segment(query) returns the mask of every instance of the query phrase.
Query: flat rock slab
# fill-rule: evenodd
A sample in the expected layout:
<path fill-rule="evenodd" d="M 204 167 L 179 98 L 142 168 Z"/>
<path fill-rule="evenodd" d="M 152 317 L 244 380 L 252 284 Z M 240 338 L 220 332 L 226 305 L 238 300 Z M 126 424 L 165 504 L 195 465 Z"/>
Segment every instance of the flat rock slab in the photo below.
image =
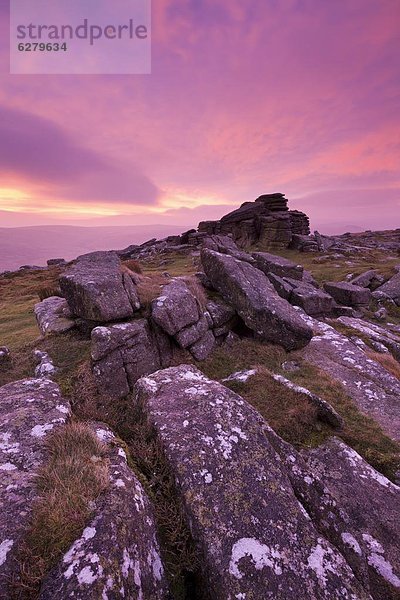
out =
<path fill-rule="evenodd" d="M 312 331 L 298 316 L 296 312 L 290 304 L 278 295 L 264 273 L 246 262 L 240 261 L 232 257 L 209 250 L 203 249 L 201 253 L 201 259 L 205 273 L 214 286 L 228 303 L 233 306 L 246 325 L 256 333 L 260 338 L 283 346 L 286 350 L 290 350 L 303 347 L 309 342 L 312 336 Z"/>
<path fill-rule="evenodd" d="M 308 361 L 327 373 L 343 385 L 347 393 L 361 410 L 375 419 L 389 436 L 400 441 L 400 381 L 392 375 L 381 365 L 368 357 L 363 350 L 345 336 L 336 331 L 333 327 L 312 318 L 299 311 L 304 321 L 314 328 L 315 335 L 310 343 L 302 352 L 302 356 Z"/>
<path fill-rule="evenodd" d="M 40 600 L 48 600 L 72 598 L 79 600 L 111 600 L 117 598 L 128 598 L 134 600 L 166 600 L 170 598 L 157 538 L 153 511 L 149 500 L 140 482 L 127 464 L 126 454 L 111 431 L 105 425 L 97 423 L 91 425 L 98 438 L 106 444 L 109 463 L 110 482 L 108 488 L 96 499 L 92 519 L 82 533 L 81 537 L 75 541 L 43 583 L 40 595 Z"/>
<path fill-rule="evenodd" d="M 137 384 L 137 400 L 153 427 L 175 478 L 192 534 L 202 556 L 204 589 L 211 597 L 219 600 L 272 598 L 281 600 L 295 597 L 299 599 L 348 599 L 367 598 L 341 554 L 318 533 L 298 501 L 278 455 L 264 434 L 265 421 L 241 397 L 217 382 L 212 382 L 193 366 L 181 365 L 141 379 Z"/>
<path fill-rule="evenodd" d="M 377 343 L 376 350 L 380 345 L 384 346 L 380 349 L 381 353 L 385 348 L 392 353 L 395 358 L 400 361 L 400 331 L 396 332 L 390 329 L 390 326 L 380 325 L 360 319 L 348 317 L 340 317 L 338 320 L 345 325 L 350 327 L 368 337 L 372 343 Z"/>
<path fill-rule="evenodd" d="M 38 326 L 42 335 L 57 334 L 65 333 L 75 327 L 75 321 L 72 317 L 72 314 L 67 302 L 64 298 L 53 296 L 45 299 L 35 305 L 34 310 L 35 315 Z"/>
<path fill-rule="evenodd" d="M 302 266 L 282 257 L 273 254 L 262 252 L 257 252 L 252 254 L 253 258 L 255 259 L 257 268 L 258 268 L 266 274 L 272 273 L 280 277 L 290 277 L 297 280 L 302 280 L 304 267 Z"/>
<path fill-rule="evenodd" d="M 62 273 L 59 280 L 61 289 L 74 315 L 89 320 L 97 322 L 107 322 L 132 317 L 135 311 L 139 309 L 140 305 L 135 285 L 130 273 L 122 270 L 119 258 L 115 252 L 95 252 L 77 257 L 75 264 Z"/>
<path fill-rule="evenodd" d="M 324 288 L 337 302 L 346 306 L 367 306 L 371 299 L 371 291 L 367 288 L 362 287 L 346 282 L 329 282 L 324 284 Z"/>
<path fill-rule="evenodd" d="M 332 439 L 325 444 L 313 450 L 302 453 L 314 475 L 321 479 L 340 508 L 346 512 L 349 518 L 348 529 L 341 532 L 341 538 L 353 554 L 354 565 L 363 561 L 366 565 L 368 581 L 372 597 L 381 600 L 397 599 L 400 594 L 400 522 L 399 518 L 400 500 L 400 488 L 376 471 L 352 449 L 338 439 Z"/>
<path fill-rule="evenodd" d="M 97 384 L 100 389 L 115 397 L 123 397 L 129 394 L 138 378 L 146 374 L 154 372 L 163 365 L 160 355 L 160 345 L 161 337 L 165 338 L 160 331 L 156 336 L 151 332 L 148 322 L 144 318 L 127 323 L 120 323 L 109 326 L 100 326 L 93 329 L 91 335 L 91 353 L 93 361 L 93 373 Z M 163 349 L 164 358 L 166 358 L 167 348 Z M 168 346 L 168 340 L 164 340 Z"/>
<path fill-rule="evenodd" d="M 0 564 L 0 598 L 9 598 L 8 583 L 15 569 L 15 556 L 19 542 L 30 519 L 33 502 L 36 496 L 35 479 L 44 460 L 43 452 L 45 439 L 48 434 L 65 423 L 70 413 L 70 403 L 63 399 L 57 385 L 47 379 L 26 379 L 0 387 Z"/>

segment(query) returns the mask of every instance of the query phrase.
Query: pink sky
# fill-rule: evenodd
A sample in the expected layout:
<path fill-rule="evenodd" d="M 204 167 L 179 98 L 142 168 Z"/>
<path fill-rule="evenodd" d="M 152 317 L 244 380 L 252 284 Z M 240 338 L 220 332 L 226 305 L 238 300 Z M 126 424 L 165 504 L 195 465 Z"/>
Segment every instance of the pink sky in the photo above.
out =
<path fill-rule="evenodd" d="M 109 76 L 63 76 L 9 75 L 8 11 L 0 0 L 0 226 L 58 223 L 73 224 L 137 224 L 160 223 L 196 225 L 199 220 L 219 217 L 244 201 L 255 199 L 261 193 L 280 191 L 288 196 L 291 207 L 309 212 L 313 226 L 323 229 L 382 228 L 400 227 L 400 78 L 399 74 L 400 8 L 398 0 L 153 0 L 153 75 Z"/>

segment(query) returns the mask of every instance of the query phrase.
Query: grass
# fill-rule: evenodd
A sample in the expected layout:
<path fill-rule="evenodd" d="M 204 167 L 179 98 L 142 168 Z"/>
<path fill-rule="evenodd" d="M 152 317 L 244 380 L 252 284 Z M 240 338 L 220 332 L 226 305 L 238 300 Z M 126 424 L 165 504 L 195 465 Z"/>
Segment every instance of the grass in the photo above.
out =
<path fill-rule="evenodd" d="M 272 252 L 304 266 L 304 268 L 310 271 L 319 284 L 329 281 L 341 281 L 346 280 L 346 276 L 351 275 L 357 276 L 370 269 L 375 269 L 387 279 L 396 273 L 394 267 L 399 263 L 399 256 L 388 256 L 386 251 L 371 249 L 359 254 L 354 254 L 340 258 L 335 258 L 331 255 L 325 262 L 319 262 L 320 255 L 313 253 L 305 253 L 290 249 L 279 249 Z M 251 249 L 251 251 L 262 251 L 265 249 L 258 245 Z"/>
<path fill-rule="evenodd" d="M 12 587 L 13 591 L 12 598 L 37 598 L 43 578 L 58 561 L 60 557 L 80 535 L 92 512 L 91 504 L 108 485 L 109 477 L 105 446 L 101 444 L 94 433 L 83 423 L 70 423 L 47 437 L 46 444 L 46 461 L 36 478 L 38 496 L 33 505 L 33 513 L 28 530 L 20 547 L 18 557 L 19 573 Z"/>
<path fill-rule="evenodd" d="M 57 288 L 60 269 L 52 268 L 45 271 L 39 271 L 17 272 L 5 277 L 0 277 L 0 345 L 6 345 L 13 351 L 38 338 L 39 333 L 33 311 L 34 304 L 40 301 L 39 294 L 40 290 Z"/>
<path fill-rule="evenodd" d="M 243 340 L 230 348 L 218 347 L 209 359 L 197 365 L 207 376 L 220 381 L 235 371 L 261 366 L 261 372 L 244 383 L 230 382 L 225 384 L 235 390 L 256 408 L 281 437 L 298 448 L 305 448 L 317 446 L 333 435 L 340 437 L 360 454 L 374 467 L 392 480 L 400 466 L 400 445 L 387 436 L 374 420 L 360 411 L 341 384 L 316 367 L 302 360 L 298 352 L 288 355 L 281 347 L 265 344 L 251 340 Z M 283 374 L 295 383 L 308 389 L 328 402 L 343 418 L 345 425 L 340 432 L 318 421 L 317 416 L 308 403 L 304 403 L 304 397 L 294 393 L 271 378 L 267 370 Z M 301 366 L 298 371 L 287 373 L 282 370 L 282 363 L 290 358 L 294 358 Z"/>
<path fill-rule="evenodd" d="M 181 501 L 176 491 L 175 478 L 169 467 L 158 442 L 141 408 L 136 405 L 132 397 L 117 400 L 100 393 L 95 384 L 91 371 L 89 362 L 85 361 L 75 372 L 67 386 L 75 415 L 82 420 L 99 420 L 107 423 L 126 445 L 129 464 L 140 480 L 153 503 L 164 563 L 172 592 L 175 600 L 184 600 L 189 597 L 194 599 L 198 597 L 192 587 L 196 585 L 199 564 L 196 550 L 185 519 Z"/>

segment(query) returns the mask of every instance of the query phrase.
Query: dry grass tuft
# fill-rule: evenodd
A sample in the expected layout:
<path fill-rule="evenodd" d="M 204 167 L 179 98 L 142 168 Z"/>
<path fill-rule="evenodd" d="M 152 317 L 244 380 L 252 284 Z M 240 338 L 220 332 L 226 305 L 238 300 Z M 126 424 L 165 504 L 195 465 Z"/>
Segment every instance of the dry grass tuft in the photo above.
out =
<path fill-rule="evenodd" d="M 80 535 L 90 516 L 91 510 L 91 503 L 108 485 L 109 477 L 107 460 L 105 456 L 105 449 L 92 430 L 82 423 L 70 423 L 48 437 L 46 445 L 47 461 L 36 478 L 38 497 L 34 504 L 31 522 L 20 549 L 18 558 L 19 566 L 19 577 L 13 583 L 13 598 L 37 598 L 42 579 L 57 562 L 60 557 Z"/>
<path fill-rule="evenodd" d="M 127 268 L 134 273 L 138 274 L 142 274 L 142 269 L 140 264 L 138 260 L 132 259 L 128 259 L 130 260 L 126 260 L 121 264 Z"/>
<path fill-rule="evenodd" d="M 371 359 L 380 364 L 390 373 L 395 377 L 400 380 L 400 363 L 389 353 L 381 353 L 375 352 L 371 350 L 366 353 Z"/>
<path fill-rule="evenodd" d="M 58 285 L 55 285 L 51 286 L 42 286 L 38 287 L 37 292 L 38 298 L 39 296 L 40 301 L 42 301 L 47 298 L 55 296 L 62 297 L 62 294 L 60 289 Z"/>
<path fill-rule="evenodd" d="M 199 567 L 198 558 L 186 521 L 181 501 L 176 491 L 175 480 L 152 429 L 140 407 L 136 405 L 130 397 L 118 400 L 99 393 L 94 382 L 89 363 L 85 363 L 79 369 L 70 389 L 74 413 L 83 419 L 100 420 L 107 423 L 127 445 L 129 463 L 141 481 L 153 503 L 158 530 L 160 535 L 162 551 L 167 574 L 175 600 L 199 597 L 190 593 L 190 584 L 196 585 L 197 572 Z"/>
<path fill-rule="evenodd" d="M 258 372 L 246 382 L 227 382 L 226 385 L 247 400 L 265 419 L 278 435 L 297 447 L 312 446 L 317 433 L 328 428 L 318 421 L 318 411 L 304 395 L 287 388 L 273 379 L 266 369 L 258 366 Z"/>
<path fill-rule="evenodd" d="M 182 278 L 185 283 L 190 291 L 195 297 L 197 299 L 202 310 L 205 310 L 208 299 L 206 292 L 204 288 L 201 284 L 196 276 L 191 275 L 191 276 L 184 277 Z"/>
<path fill-rule="evenodd" d="M 153 274 L 152 275 L 144 277 L 140 280 L 137 286 L 137 289 L 142 309 L 145 315 L 145 316 L 149 316 L 151 303 L 156 298 L 161 295 L 163 286 L 169 283 L 169 281 L 165 276 Z"/>

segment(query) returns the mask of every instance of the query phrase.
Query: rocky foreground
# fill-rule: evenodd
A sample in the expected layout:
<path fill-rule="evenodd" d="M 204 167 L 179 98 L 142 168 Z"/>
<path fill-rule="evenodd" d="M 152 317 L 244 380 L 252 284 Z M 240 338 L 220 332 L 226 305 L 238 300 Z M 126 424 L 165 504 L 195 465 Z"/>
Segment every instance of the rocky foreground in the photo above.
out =
<path fill-rule="evenodd" d="M 400 598 L 400 472 L 388 479 L 342 439 L 347 417 L 322 396 L 292 382 L 290 374 L 312 367 L 343 389 L 355 411 L 370 418 L 390 445 L 400 441 L 400 383 L 394 366 L 400 361 L 400 327 L 392 317 L 400 303 L 400 270 L 385 276 L 375 268 L 339 281 L 325 281 L 323 288 L 302 265 L 272 253 L 289 246 L 313 254 L 320 264 L 370 250 L 378 243 L 391 253 L 400 252 L 400 235 L 327 238 L 310 232 L 307 216 L 289 209 L 282 194 L 270 194 L 249 203 L 217 222 L 200 223 L 199 230 L 115 252 L 99 252 L 81 256 L 68 265 L 61 263 L 58 294 L 48 296 L 33 308 L 43 339 L 60 340 L 77 335 L 90 340 L 90 382 L 75 388 L 82 374 L 76 371 L 68 385 L 76 391 L 70 396 L 52 354 L 35 348 L 36 371 L 29 377 L 0 387 L 0 490 L 2 509 L 0 516 L 0 598 L 151 599 L 173 598 L 222 600 L 303 599 L 391 599 Z M 245 398 L 235 391 L 235 385 L 250 385 L 261 375 L 272 381 L 283 402 L 289 393 L 316 415 L 317 430 L 328 432 L 322 443 L 304 447 L 286 442 Z M 226 356 L 242 339 L 282 349 L 287 354 L 276 373 L 258 364 L 216 382 L 202 373 L 202 364 L 223 348 Z M 37 542 L 55 518 L 50 509 L 52 495 L 67 496 L 84 467 L 95 482 L 87 485 L 78 511 L 75 503 L 60 519 L 68 534 L 57 546 L 46 563 Z M 190 257 L 198 267 L 196 275 L 171 276 L 167 271 L 145 305 L 141 297 L 151 279 L 141 274 L 138 264 L 154 257 L 168 257 L 173 253 Z M 170 522 L 178 523 L 180 556 L 190 555 L 192 567 L 181 568 L 182 587 L 177 586 L 171 566 L 171 532 L 166 531 Z M 77 408 L 76 389 L 81 397 L 92 393 L 104 412 L 104 420 L 82 419 Z M 12 350 L 0 348 L 0 369 L 12 371 Z M 122 427 L 117 433 L 108 426 L 110 413 L 120 406 Z M 125 441 L 118 436 L 133 414 L 133 429 Z M 169 512 L 160 522 L 160 506 L 168 495 Z M 32 561 L 44 563 L 32 576 Z"/>

